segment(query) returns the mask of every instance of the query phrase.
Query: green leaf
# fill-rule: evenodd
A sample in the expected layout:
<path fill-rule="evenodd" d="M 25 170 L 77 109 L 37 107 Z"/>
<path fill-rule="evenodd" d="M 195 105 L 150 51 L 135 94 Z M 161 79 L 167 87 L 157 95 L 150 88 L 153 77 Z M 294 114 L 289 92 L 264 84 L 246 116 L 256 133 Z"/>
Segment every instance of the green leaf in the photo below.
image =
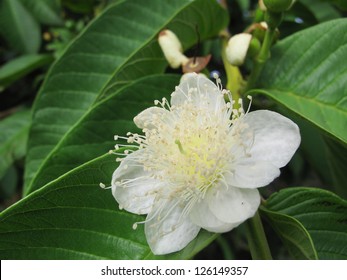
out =
<path fill-rule="evenodd" d="M 92 106 L 80 119 L 65 135 L 46 158 L 41 168 L 37 171 L 36 176 L 33 182 L 33 186 L 41 186 L 67 172 L 75 167 L 100 155 L 113 148 L 116 143 L 114 140 L 114 134 L 125 136 L 128 131 L 137 132 L 141 132 L 134 124 L 133 119 L 138 113 L 149 107 L 154 105 L 153 101 L 164 97 L 169 98 L 171 93 L 179 82 L 179 75 L 156 75 L 143 78 L 123 88 Z"/>
<path fill-rule="evenodd" d="M 328 137 L 325 137 L 324 139 L 326 146 L 327 162 L 330 168 L 330 173 L 331 171 L 333 181 L 333 185 L 335 188 L 336 193 L 346 199 L 347 197 L 347 171 L 346 173 L 347 167 L 347 146 Z"/>
<path fill-rule="evenodd" d="M 161 0 L 152 0 L 143 5 L 143 1 L 138 0 L 124 1 L 110 7 L 93 22 L 85 30 L 70 46 L 50 70 L 37 98 L 34 108 L 33 124 L 30 132 L 29 149 L 25 175 L 26 179 L 25 194 L 42 186 L 50 181 L 44 180 L 36 181 L 36 172 L 41 170 L 56 147 L 93 106 L 97 102 L 119 90 L 127 84 L 141 77 L 163 72 L 167 64 L 156 40 L 158 32 L 167 27 L 175 31 L 183 43 L 184 49 L 192 46 L 197 39 L 196 30 L 197 24 L 202 39 L 216 35 L 227 23 L 227 15 L 217 2 L 200 0 L 192 1 L 183 0 L 167 2 L 164 6 Z M 74 153 L 80 154 L 84 153 L 82 146 L 75 146 Z M 108 135 L 99 134 L 101 141 L 108 141 Z M 121 110 L 129 110 L 123 106 Z M 123 28 L 114 28 L 118 26 Z"/>
<path fill-rule="evenodd" d="M 259 80 L 258 88 L 250 93 L 262 93 L 267 95 L 343 142 L 347 143 L 347 63 L 344 62 L 347 55 L 347 36 L 345 36 L 345 30 L 347 30 L 347 19 L 339 19 L 333 21 L 327 22 L 297 33 L 289 37 L 276 45 L 272 50 L 272 57 L 267 63 Z"/>
<path fill-rule="evenodd" d="M 39 190 L 34 192 L 0 214 L 0 259 L 173 259 L 190 258 L 212 241 L 217 235 L 203 231 L 182 251 L 164 256 L 154 256 L 149 249 L 145 238 L 143 226 L 139 226 L 135 231 L 131 226 L 136 222 L 143 221 L 146 217 L 119 210 L 118 206 L 110 191 L 99 188 L 99 182 L 109 182 L 113 172 L 118 165 L 114 155 L 104 155 L 77 168 L 62 176 Z"/>
<path fill-rule="evenodd" d="M 299 221 L 292 217 L 287 215 L 269 210 L 261 206 L 260 212 L 267 220 L 274 229 L 285 245 L 291 255 L 296 259 L 302 260 L 307 259 L 318 259 L 317 254 L 314 247 L 311 237 L 305 228 Z"/>
<path fill-rule="evenodd" d="M 300 150 L 303 154 L 304 159 L 308 162 L 310 166 L 317 174 L 322 181 L 323 185 L 331 186 L 333 185 L 332 174 L 329 165 L 329 160 L 326 153 L 327 147 L 325 141 L 325 136 L 321 129 L 318 128 L 311 123 L 295 114 L 282 106 L 277 106 L 276 110 L 283 115 L 289 118 L 293 121 L 299 126 L 301 137 Z"/>
<path fill-rule="evenodd" d="M 292 118 L 293 121 L 298 124 L 302 138 L 301 142 L 300 147 L 304 154 L 306 159 L 310 165 L 318 174 L 322 180 L 324 184 L 332 186 L 332 177 L 329 166 L 328 160 L 326 155 L 326 151 L 327 147 L 324 141 L 324 137 L 319 129 L 303 119 L 297 117 L 297 116 Z"/>
<path fill-rule="evenodd" d="M 6 118 L 0 122 L 0 132 L 1 130 L 0 139 L 0 178 L 2 178 L 8 169 L 12 164 L 16 160 L 21 158 L 25 155 L 26 151 L 26 145 L 29 129 L 31 117 L 31 113 L 30 110 L 24 110 L 16 113 Z"/>
<path fill-rule="evenodd" d="M 325 1 L 330 1 L 334 3 L 336 6 L 345 11 L 347 11 L 347 2 L 344 0 L 327 0 Z"/>
<path fill-rule="evenodd" d="M 347 201 L 342 199 L 331 192 L 316 188 L 297 187 L 284 189 L 274 194 L 266 201 L 265 206 L 266 210 L 276 213 L 275 216 L 273 213 L 265 214 L 271 217 L 270 221 L 279 234 L 282 239 L 286 240 L 285 245 L 289 246 L 290 251 L 298 253 L 298 249 L 300 248 L 304 256 L 314 256 L 312 249 L 309 245 L 310 238 L 312 239 L 314 247 L 319 259 L 347 259 Z M 296 256 L 301 256 L 298 254 L 293 254 Z"/>
<path fill-rule="evenodd" d="M 95 0 L 61 0 L 64 7 L 66 7 L 72 11 L 76 13 L 84 14 L 91 13 L 95 4 Z"/>
<path fill-rule="evenodd" d="M 7 170 L 4 176 L 0 178 L 0 196 L 1 200 L 5 200 L 10 198 L 14 196 L 15 195 L 18 184 L 19 175 L 17 169 L 14 165 L 11 165 Z M 6 207 L 5 205 L 1 204 L 0 209 L 0 211 L 3 211 Z"/>
<path fill-rule="evenodd" d="M 29 10 L 40 23 L 47 25 L 54 25 L 58 26 L 63 24 L 63 21 L 60 15 L 61 11 L 60 4 L 58 0 L 21 0 L 22 4 Z"/>
<path fill-rule="evenodd" d="M 0 69 L 0 87 L 6 87 L 31 72 L 53 61 L 53 57 L 50 55 L 43 55 L 34 54 L 30 55 L 24 55 L 20 57 L 14 59 L 3 65 Z"/>
<path fill-rule="evenodd" d="M 0 3 L 0 33 L 4 38 L 11 48 L 21 53 L 37 53 L 40 47 L 41 41 L 40 31 L 40 27 L 38 23 L 28 10 L 27 10 L 19 0 L 2 0 Z"/>
<path fill-rule="evenodd" d="M 341 16 L 341 15 L 336 8 L 329 3 L 321 1 L 313 0 L 300 0 L 300 1 L 315 17 L 318 22 L 322 22 L 338 18 L 342 17 Z"/>

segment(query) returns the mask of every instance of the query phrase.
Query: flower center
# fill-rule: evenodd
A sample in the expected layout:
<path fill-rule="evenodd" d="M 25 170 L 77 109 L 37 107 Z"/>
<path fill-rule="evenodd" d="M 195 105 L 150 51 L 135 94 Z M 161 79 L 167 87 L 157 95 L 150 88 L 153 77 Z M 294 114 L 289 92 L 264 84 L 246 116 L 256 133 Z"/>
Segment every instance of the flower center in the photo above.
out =
<path fill-rule="evenodd" d="M 161 116 L 153 116 L 151 123 L 152 129 L 144 129 L 145 135 L 143 157 L 140 162 L 144 165 L 145 170 L 151 172 L 154 178 L 165 181 L 169 181 L 174 187 L 174 192 L 185 196 L 189 193 L 199 193 L 202 197 L 209 187 L 220 178 L 230 159 L 230 153 L 229 153 L 231 141 L 230 129 L 231 121 L 228 112 L 228 105 L 215 112 L 211 112 L 211 109 L 203 103 L 198 105 L 188 99 L 188 101 L 178 106 L 169 108 L 168 114 L 165 114 L 165 119 Z"/>
<path fill-rule="evenodd" d="M 241 102 L 240 109 L 235 109 L 232 103 L 223 100 L 226 93 L 231 97 L 229 92 L 220 89 L 215 97 L 217 101 L 215 105 L 211 106 L 211 97 L 206 96 L 211 93 L 198 93 L 198 89 L 191 87 L 184 102 L 171 106 L 165 98 L 161 101 L 155 101 L 156 105 L 160 104 L 162 108 L 151 112 L 150 118 L 144 122 L 144 136 L 129 133 L 127 137 L 119 137 L 125 139 L 130 143 L 137 143 L 142 150 L 135 159 L 148 173 L 151 178 L 165 182 L 172 189 L 167 192 L 179 196 L 187 201 L 202 199 L 208 189 L 218 181 L 224 179 L 223 174 L 230 171 L 232 163 L 235 157 L 233 153 L 236 146 L 237 154 L 243 144 L 241 137 L 242 125 L 237 121 L 244 113 Z M 192 98 L 192 94 L 199 94 L 199 99 Z"/>

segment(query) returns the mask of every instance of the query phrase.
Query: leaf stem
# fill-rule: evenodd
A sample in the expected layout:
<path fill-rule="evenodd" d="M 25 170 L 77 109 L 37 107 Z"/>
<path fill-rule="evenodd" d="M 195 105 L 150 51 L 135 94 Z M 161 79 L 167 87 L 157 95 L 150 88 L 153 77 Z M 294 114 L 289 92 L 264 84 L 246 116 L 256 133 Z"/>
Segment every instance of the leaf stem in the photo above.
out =
<path fill-rule="evenodd" d="M 270 27 L 266 30 L 264 40 L 260 51 L 259 54 L 255 57 L 254 61 L 254 65 L 251 73 L 246 86 L 243 92 L 245 93 L 249 90 L 253 88 L 266 62 L 270 56 L 270 50 L 275 33 L 275 28 Z"/>
<path fill-rule="evenodd" d="M 271 254 L 265 234 L 261 220 L 259 214 L 258 210 L 255 215 L 251 218 L 247 220 L 245 224 L 246 226 L 246 232 L 248 243 L 250 250 L 252 258 L 252 259 L 257 260 L 271 260 L 272 258 Z"/>

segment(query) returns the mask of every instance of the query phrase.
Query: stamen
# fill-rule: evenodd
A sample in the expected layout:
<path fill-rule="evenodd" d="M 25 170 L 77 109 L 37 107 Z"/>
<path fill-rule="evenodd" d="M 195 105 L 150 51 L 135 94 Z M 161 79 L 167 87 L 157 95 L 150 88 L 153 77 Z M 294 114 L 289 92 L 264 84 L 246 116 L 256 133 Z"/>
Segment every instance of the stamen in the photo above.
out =
<path fill-rule="evenodd" d="M 175 141 L 176 146 L 177 145 L 178 145 L 179 151 L 183 154 L 185 154 L 185 152 L 181 143 L 177 138 Z"/>
<path fill-rule="evenodd" d="M 247 99 L 251 100 L 250 101 L 248 105 L 248 107 L 246 113 L 247 114 L 250 110 L 252 102 L 252 96 L 248 95 L 247 94 Z"/>
<path fill-rule="evenodd" d="M 106 187 L 106 185 L 102 183 L 99 184 L 100 188 L 105 189 L 109 189 L 113 187 L 111 186 Z"/>

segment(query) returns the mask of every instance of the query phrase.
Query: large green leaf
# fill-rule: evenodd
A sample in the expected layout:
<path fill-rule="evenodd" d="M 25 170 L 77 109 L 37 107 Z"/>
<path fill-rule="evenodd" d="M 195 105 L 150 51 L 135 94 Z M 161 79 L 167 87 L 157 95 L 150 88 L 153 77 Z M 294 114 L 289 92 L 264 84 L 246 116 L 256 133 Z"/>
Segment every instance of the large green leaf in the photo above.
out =
<path fill-rule="evenodd" d="M 134 222 L 143 221 L 145 217 L 119 210 L 110 190 L 104 190 L 99 187 L 100 182 L 109 182 L 113 172 L 117 165 L 114 155 L 104 155 L 73 170 L 26 197 L 0 214 L 0 259 L 157 259 L 182 259 L 191 258 L 200 250 L 209 244 L 217 235 L 203 231 L 182 251 L 164 256 L 154 256 L 148 246 L 144 234 L 143 226 L 139 226 L 136 230 L 131 229 Z"/>
<path fill-rule="evenodd" d="M 157 33 L 167 27 L 175 31 L 182 42 L 185 49 L 194 44 L 197 37 L 195 33 L 197 25 L 202 39 L 215 35 L 227 24 L 227 13 L 214 1 L 197 0 L 193 1 L 183 0 L 166 2 L 164 6 L 161 0 L 147 1 L 145 6 L 141 0 L 131 1 L 123 1 L 112 6 L 101 15 L 75 40 L 51 69 L 41 89 L 35 104 L 33 123 L 30 134 L 26 171 L 26 193 L 41 187 L 47 180 L 36 180 L 37 173 L 39 177 L 46 167 L 46 158 L 50 158 L 53 150 L 65 137 L 76 123 L 80 121 L 97 101 L 117 91 L 131 81 L 154 73 L 163 72 L 167 64 L 156 41 Z M 90 153 L 81 146 L 75 146 L 74 153 L 79 158 L 79 153 Z M 105 140 L 107 136 L 102 135 L 98 135 Z"/>
<path fill-rule="evenodd" d="M 258 89 L 251 91 L 254 93 L 262 93 L 269 96 L 316 125 L 341 141 L 347 143 L 347 63 L 344 62 L 347 55 L 347 38 L 346 34 L 347 26 L 347 19 L 339 19 L 333 21 L 327 22 L 297 33 L 289 37 L 276 45 L 272 50 L 272 56 L 265 66 L 264 70 L 259 80 Z"/>
<path fill-rule="evenodd" d="M 261 207 L 261 214 L 266 217 L 266 218 L 282 240 L 288 250 L 293 257 L 300 260 L 307 259 L 317 259 L 317 254 L 314 247 L 312 240 L 308 232 L 300 222 L 294 218 L 284 214 L 268 210 L 264 207 Z"/>
<path fill-rule="evenodd" d="M 317 254 L 319 259 L 347 259 L 347 201 L 342 199 L 331 192 L 316 188 L 297 187 L 285 189 L 272 195 L 265 203 L 265 208 L 280 215 L 279 217 L 273 216 L 269 214 L 271 218 L 270 223 L 272 223 L 279 234 L 282 239 L 290 242 L 283 243 L 289 247 L 289 251 L 297 253 L 300 248 L 304 257 L 314 256 L 314 251 L 309 245 L 312 238 L 314 248 Z M 283 215 L 287 217 L 287 221 L 283 219 Z M 295 253 L 294 256 L 300 256 Z"/>
<path fill-rule="evenodd" d="M 41 186 L 50 181 L 91 159 L 103 154 L 115 145 L 114 134 L 123 135 L 130 131 L 135 132 L 140 132 L 138 128 L 134 125 L 133 118 L 140 112 L 150 106 L 154 106 L 153 101 L 164 97 L 169 98 L 171 93 L 179 82 L 179 75 L 162 75 L 164 74 L 146 77 L 138 80 L 95 104 L 81 118 L 69 131 L 55 147 L 45 160 L 44 164 L 36 175 L 34 182 L 34 186 Z"/>
<path fill-rule="evenodd" d="M 0 3 L 0 33 L 11 47 L 15 50 L 21 53 L 36 53 L 39 49 L 41 42 L 40 31 L 40 27 L 38 23 L 28 10 L 24 7 L 20 0 L 2 0 Z"/>
<path fill-rule="evenodd" d="M 16 113 L 0 122 L 0 180 L 7 170 L 12 164 L 16 160 L 24 156 L 26 151 L 26 145 L 30 123 L 31 118 L 29 110 L 24 110 Z"/>

